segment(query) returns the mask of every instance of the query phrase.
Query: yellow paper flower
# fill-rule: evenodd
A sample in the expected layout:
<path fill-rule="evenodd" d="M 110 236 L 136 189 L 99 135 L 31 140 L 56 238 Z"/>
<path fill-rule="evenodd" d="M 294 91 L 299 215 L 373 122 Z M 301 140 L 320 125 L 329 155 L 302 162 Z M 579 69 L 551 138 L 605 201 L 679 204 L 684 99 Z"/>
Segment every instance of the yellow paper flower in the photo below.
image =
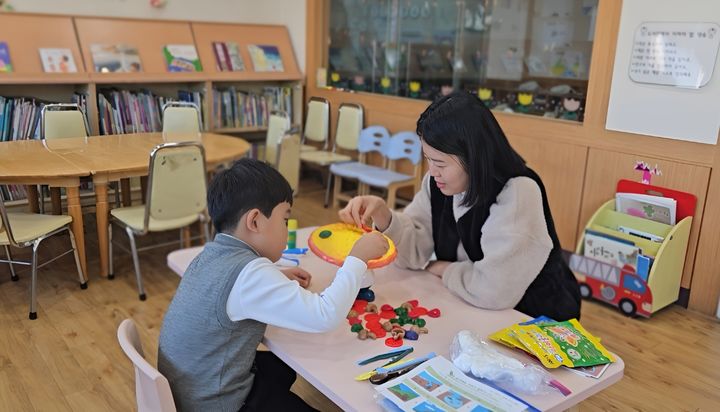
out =
<path fill-rule="evenodd" d="M 391 84 L 390 78 L 386 77 L 383 77 L 381 80 L 381 86 L 384 88 L 389 88 Z"/>
<path fill-rule="evenodd" d="M 478 91 L 478 95 L 481 100 L 488 100 L 492 98 L 492 90 L 487 88 L 479 88 Z"/>
<path fill-rule="evenodd" d="M 411 81 L 409 86 L 410 90 L 410 91 L 415 93 L 419 91 L 420 89 L 420 82 L 415 81 Z"/>
<path fill-rule="evenodd" d="M 518 96 L 518 101 L 521 105 L 525 106 L 531 104 L 533 100 L 533 95 L 530 93 L 519 93 Z"/>

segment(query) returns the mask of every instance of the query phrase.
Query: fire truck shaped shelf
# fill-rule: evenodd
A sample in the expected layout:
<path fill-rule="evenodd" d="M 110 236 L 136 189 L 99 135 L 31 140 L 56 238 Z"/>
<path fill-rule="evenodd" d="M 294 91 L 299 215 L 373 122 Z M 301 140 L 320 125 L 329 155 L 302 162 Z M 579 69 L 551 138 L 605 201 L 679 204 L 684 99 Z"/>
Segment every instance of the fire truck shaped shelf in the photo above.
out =
<path fill-rule="evenodd" d="M 642 250 L 642 254 L 654 259 L 646 280 L 637 274 L 631 266 L 618 267 L 584 256 L 584 239 L 580 238 L 575 253 L 570 258 L 570 266 L 579 282 L 581 293 L 584 298 L 594 298 L 617 306 L 621 312 L 629 316 L 640 315 L 646 317 L 668 305 L 675 302 L 678 297 L 692 220 L 692 216 L 687 216 L 673 226 L 633 216 L 615 211 L 615 199 L 607 202 L 598 209 L 587 224 L 586 229 L 632 242 Z M 632 228 L 664 238 L 663 242 L 658 242 L 623 233 L 618 230 L 620 226 Z"/>

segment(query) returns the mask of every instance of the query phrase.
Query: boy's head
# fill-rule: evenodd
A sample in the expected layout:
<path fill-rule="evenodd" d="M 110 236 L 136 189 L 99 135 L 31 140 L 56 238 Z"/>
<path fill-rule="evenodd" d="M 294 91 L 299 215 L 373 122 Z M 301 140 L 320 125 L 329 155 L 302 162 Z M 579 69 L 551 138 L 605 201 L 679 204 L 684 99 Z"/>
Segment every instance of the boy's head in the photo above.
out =
<path fill-rule="evenodd" d="M 210 184 L 207 197 L 208 209 L 210 216 L 217 231 L 232 235 L 248 243 L 263 256 L 275 261 L 279 259 L 287 241 L 287 224 L 293 199 L 292 189 L 284 177 L 276 170 L 266 163 L 251 159 L 242 159 L 237 161 L 228 169 L 217 174 Z"/>

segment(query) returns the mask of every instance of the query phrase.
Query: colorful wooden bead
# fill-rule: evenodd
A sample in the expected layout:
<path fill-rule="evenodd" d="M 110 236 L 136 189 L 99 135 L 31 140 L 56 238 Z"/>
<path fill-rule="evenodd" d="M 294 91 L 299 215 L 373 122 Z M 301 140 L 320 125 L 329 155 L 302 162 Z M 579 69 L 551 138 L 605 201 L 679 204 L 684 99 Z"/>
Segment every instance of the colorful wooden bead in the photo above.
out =
<path fill-rule="evenodd" d="M 417 340 L 418 338 L 418 333 L 412 330 L 407 330 L 405 333 L 404 338 L 408 340 Z"/>
<path fill-rule="evenodd" d="M 433 318 L 437 318 L 441 316 L 441 313 L 439 309 L 437 308 L 431 309 L 433 310 L 428 311 L 427 315 Z"/>
<path fill-rule="evenodd" d="M 360 332 L 358 331 L 363 330 L 363 326 L 362 325 L 358 323 L 359 324 L 353 324 L 351 327 L 351 331 L 354 332 Z"/>

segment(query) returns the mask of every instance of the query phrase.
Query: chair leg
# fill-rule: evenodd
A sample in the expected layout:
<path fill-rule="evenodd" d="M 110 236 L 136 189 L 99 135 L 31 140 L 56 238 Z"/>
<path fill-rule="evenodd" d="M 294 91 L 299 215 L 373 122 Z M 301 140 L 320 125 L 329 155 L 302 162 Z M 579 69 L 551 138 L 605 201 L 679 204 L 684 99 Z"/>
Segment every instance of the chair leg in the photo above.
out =
<path fill-rule="evenodd" d="M 332 199 L 331 201 L 333 208 L 338 207 L 342 188 L 342 177 L 336 175 L 334 178 L 334 187 L 332 193 Z"/>
<path fill-rule="evenodd" d="M 210 236 L 210 232 L 209 223 L 208 221 L 204 219 L 202 222 L 203 229 L 205 237 L 205 243 L 209 242 L 211 240 Z"/>
<path fill-rule="evenodd" d="M 45 214 L 45 200 L 46 186 L 42 185 L 39 185 L 39 208 L 40 214 Z"/>
<path fill-rule="evenodd" d="M 74 234 L 71 229 L 68 228 L 70 238 L 76 265 L 81 289 L 87 289 L 87 278 L 84 276 L 80 262 L 79 255 L 76 246 L 76 242 Z"/>
<path fill-rule="evenodd" d="M 11 274 L 11 280 L 13 281 L 17 281 L 20 279 L 19 278 L 15 272 L 14 269 L 12 262 L 8 262 Z M 4 247 L 7 258 L 7 260 L 12 261 L 12 256 L 9 248 L 6 244 Z"/>
<path fill-rule="evenodd" d="M 146 295 L 143 286 L 141 273 L 139 263 L 138 253 L 135 241 L 134 235 L 131 228 L 126 228 L 126 232 L 128 236 L 131 248 L 132 254 L 139 294 L 139 299 L 142 301 L 146 300 Z"/>
<path fill-rule="evenodd" d="M 37 319 L 36 299 L 37 269 L 37 251 L 40 244 L 40 240 L 36 240 L 33 244 L 32 248 L 31 275 L 30 307 L 29 318 L 31 320 Z"/>
<path fill-rule="evenodd" d="M 109 266 L 108 277 L 109 281 L 114 279 L 113 254 L 113 246 L 112 235 L 113 231 L 112 224 L 108 224 L 108 266 Z"/>
<path fill-rule="evenodd" d="M 329 204 L 331 191 L 332 187 L 333 178 L 332 173 L 328 172 L 328 176 L 327 180 L 326 191 L 324 201 L 324 208 L 328 208 Z"/>
<path fill-rule="evenodd" d="M 396 194 L 397 188 L 395 187 L 389 187 L 387 191 L 387 202 L 386 202 L 389 209 L 394 210 L 395 208 L 396 198 Z"/>

